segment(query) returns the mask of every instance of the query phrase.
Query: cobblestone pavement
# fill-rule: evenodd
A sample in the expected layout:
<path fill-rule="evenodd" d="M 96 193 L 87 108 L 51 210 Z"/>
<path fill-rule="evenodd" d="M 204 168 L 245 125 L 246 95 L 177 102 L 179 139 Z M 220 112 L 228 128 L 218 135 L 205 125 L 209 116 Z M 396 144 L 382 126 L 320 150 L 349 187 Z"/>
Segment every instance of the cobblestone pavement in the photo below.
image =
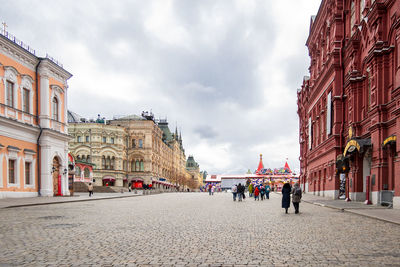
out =
<path fill-rule="evenodd" d="M 0 209 L 0 266 L 158 266 L 162 265 L 179 266 L 325 266 L 400 266 L 400 226 L 336 210 L 305 203 L 300 204 L 300 214 L 294 214 L 292 206 L 288 215 L 280 207 L 280 195 L 272 194 L 270 200 L 256 201 L 246 198 L 245 202 L 233 202 L 230 193 L 217 193 L 213 196 L 203 193 L 170 193 L 140 197 L 126 198 L 4 209 Z"/>

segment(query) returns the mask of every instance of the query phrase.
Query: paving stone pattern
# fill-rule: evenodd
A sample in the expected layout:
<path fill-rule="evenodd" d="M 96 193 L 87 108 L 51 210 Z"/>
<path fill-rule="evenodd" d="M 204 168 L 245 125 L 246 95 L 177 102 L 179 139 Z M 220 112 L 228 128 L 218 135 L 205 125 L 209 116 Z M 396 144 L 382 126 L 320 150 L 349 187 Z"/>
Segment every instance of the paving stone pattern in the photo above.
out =
<path fill-rule="evenodd" d="M 336 210 L 305 203 L 300 204 L 300 214 L 295 215 L 292 207 L 288 215 L 280 207 L 280 195 L 272 194 L 270 200 L 256 201 L 246 198 L 245 202 L 233 202 L 230 193 L 217 193 L 210 197 L 207 193 L 170 193 L 138 197 L 4 209 L 0 209 L 0 266 L 177 266 L 357 266 L 400 266 L 400 226 Z"/>

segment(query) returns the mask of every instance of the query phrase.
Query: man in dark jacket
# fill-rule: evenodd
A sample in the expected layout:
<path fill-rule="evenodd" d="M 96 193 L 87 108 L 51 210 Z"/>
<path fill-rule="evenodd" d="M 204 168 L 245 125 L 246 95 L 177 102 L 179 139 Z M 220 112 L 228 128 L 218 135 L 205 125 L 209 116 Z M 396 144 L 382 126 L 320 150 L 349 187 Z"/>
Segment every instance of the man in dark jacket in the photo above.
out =
<path fill-rule="evenodd" d="M 245 197 L 244 196 L 245 187 L 239 183 L 239 185 L 237 187 L 238 199 L 239 197 L 238 201 L 243 201 L 241 200 Z"/>

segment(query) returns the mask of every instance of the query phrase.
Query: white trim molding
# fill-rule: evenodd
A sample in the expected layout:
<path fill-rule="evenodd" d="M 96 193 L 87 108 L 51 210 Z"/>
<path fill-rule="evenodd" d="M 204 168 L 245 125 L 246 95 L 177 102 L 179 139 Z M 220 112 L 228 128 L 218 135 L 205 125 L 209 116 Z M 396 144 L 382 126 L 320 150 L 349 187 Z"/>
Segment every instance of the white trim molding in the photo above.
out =
<path fill-rule="evenodd" d="M 29 111 L 24 111 L 32 114 L 33 114 L 33 98 L 34 94 L 33 85 L 34 82 L 32 78 L 28 75 L 21 75 L 22 78 L 20 87 L 21 97 L 21 101 L 22 105 L 21 110 L 23 110 L 23 104 L 25 100 L 24 98 L 23 89 L 27 89 L 29 92 Z"/>

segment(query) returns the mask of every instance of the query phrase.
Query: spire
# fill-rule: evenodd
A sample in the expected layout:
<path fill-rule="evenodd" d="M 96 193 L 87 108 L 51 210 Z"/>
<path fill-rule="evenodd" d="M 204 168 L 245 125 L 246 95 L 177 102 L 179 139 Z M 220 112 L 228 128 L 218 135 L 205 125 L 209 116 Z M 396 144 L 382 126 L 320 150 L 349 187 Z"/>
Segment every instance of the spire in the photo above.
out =
<path fill-rule="evenodd" d="M 175 134 L 175 140 L 178 140 L 178 132 L 177 127 L 176 125 Z"/>
<path fill-rule="evenodd" d="M 264 166 L 262 160 L 262 154 L 260 154 L 260 159 L 259 164 L 257 169 L 256 174 L 259 174 L 260 173 L 263 168 L 264 170 Z"/>
<path fill-rule="evenodd" d="M 287 160 L 285 163 L 284 170 L 290 173 L 292 172 L 287 162 Z"/>

